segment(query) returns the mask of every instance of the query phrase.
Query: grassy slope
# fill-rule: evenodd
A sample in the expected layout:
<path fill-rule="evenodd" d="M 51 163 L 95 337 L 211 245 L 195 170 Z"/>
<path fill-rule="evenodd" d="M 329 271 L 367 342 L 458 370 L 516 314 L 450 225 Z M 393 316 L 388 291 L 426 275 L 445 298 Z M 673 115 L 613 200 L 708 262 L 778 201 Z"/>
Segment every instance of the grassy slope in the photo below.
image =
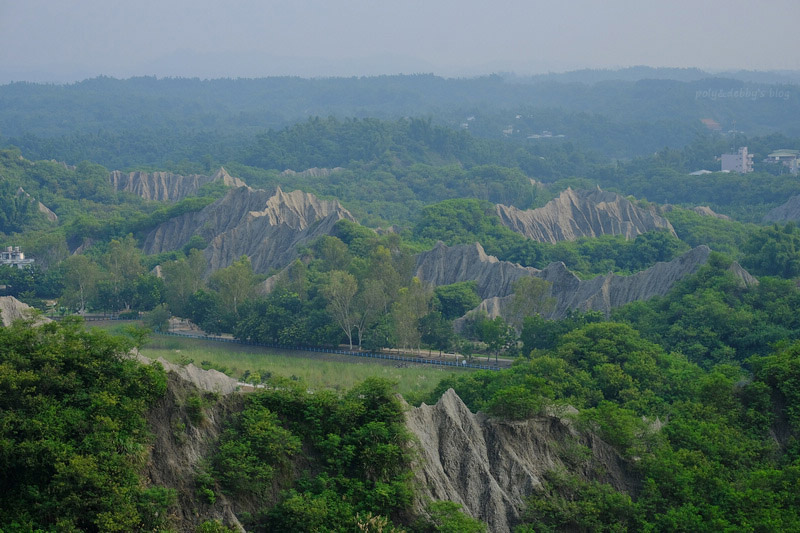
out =
<path fill-rule="evenodd" d="M 396 381 L 398 391 L 411 402 L 430 393 L 442 378 L 465 371 L 423 366 L 400 367 L 367 359 L 363 360 L 351 357 L 328 354 L 302 354 L 243 345 L 224 344 L 195 339 L 155 336 L 140 350 L 143 355 L 155 359 L 161 357 L 173 363 L 192 361 L 199 366 L 207 360 L 213 368 L 224 369 L 228 374 L 239 379 L 246 371 L 257 372 L 263 377 L 268 373 L 288 378 L 295 377 L 303 380 L 312 388 L 348 389 L 369 377 L 379 377 Z"/>

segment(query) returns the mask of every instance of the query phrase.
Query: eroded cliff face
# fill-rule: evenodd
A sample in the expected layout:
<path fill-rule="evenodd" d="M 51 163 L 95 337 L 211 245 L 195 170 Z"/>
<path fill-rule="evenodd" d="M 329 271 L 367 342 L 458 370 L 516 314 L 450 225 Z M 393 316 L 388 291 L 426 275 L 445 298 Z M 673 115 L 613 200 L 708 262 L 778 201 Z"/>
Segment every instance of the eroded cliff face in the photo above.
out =
<path fill-rule="evenodd" d="M 318 178 L 323 177 L 321 178 L 327 177 L 335 173 L 345 170 L 343 167 L 323 168 L 314 167 L 299 172 L 289 169 L 282 171 L 280 176 L 289 177 L 304 178 L 311 177 Z"/>
<path fill-rule="evenodd" d="M 787 202 L 771 210 L 763 217 L 763 221 L 768 223 L 779 222 L 797 221 L 800 220 L 800 194 L 789 198 Z"/>
<path fill-rule="evenodd" d="M 197 476 L 215 451 L 219 437 L 233 416 L 243 408 L 243 399 L 240 394 L 231 394 L 235 388 L 235 381 L 220 373 L 209 372 L 190 365 L 182 367 L 159 360 L 168 372 L 167 392 L 148 414 L 149 428 L 154 437 L 143 476 L 150 484 L 177 490 L 177 501 L 170 518 L 173 526 L 180 532 L 194 532 L 203 521 L 216 519 L 243 532 L 242 527 L 234 511 L 235 505 L 220 491 L 215 491 L 215 502 L 210 502 L 198 493 Z M 201 397 L 206 394 L 208 406 L 203 408 L 201 413 L 192 415 L 187 408 L 187 400 L 191 397 Z M 142 357 L 142 363 L 150 362 Z"/>
<path fill-rule="evenodd" d="M 687 209 L 699 215 L 713 218 L 717 218 L 723 220 L 732 220 L 729 216 L 722 214 L 717 213 L 708 206 L 695 206 L 687 208 Z M 660 211 L 663 213 L 670 212 L 674 210 L 675 206 L 671 204 L 665 204 L 660 207 Z"/>
<path fill-rule="evenodd" d="M 199 175 L 179 175 L 166 172 L 155 172 L 151 173 L 139 172 L 123 173 L 119 171 L 113 171 L 108 178 L 115 190 L 129 192 L 147 200 L 165 202 L 176 202 L 186 197 L 195 195 L 202 186 L 208 183 L 220 181 L 225 185 L 231 187 L 243 187 L 247 185 L 241 180 L 230 176 L 222 166 L 213 176 Z"/>
<path fill-rule="evenodd" d="M 51 210 L 41 202 L 35 199 L 21 187 L 19 187 L 16 194 L 18 196 L 23 196 L 31 200 L 36 202 L 38 212 L 44 216 L 49 222 L 58 222 L 58 216 Z"/>
<path fill-rule="evenodd" d="M 15 320 L 26 320 L 36 316 L 37 310 L 12 296 L 4 296 L 0 298 L 0 318 L 2 326 L 9 327 Z M 52 321 L 50 319 L 42 316 L 38 316 L 35 321 L 36 325 Z"/>
<path fill-rule="evenodd" d="M 561 262 L 549 264 L 543 271 L 500 260 L 486 254 L 479 244 L 448 247 L 440 243 L 433 249 L 418 256 L 416 275 L 422 281 L 434 286 L 445 285 L 457 282 L 475 280 L 478 285 L 478 294 L 484 299 L 478 309 L 487 312 L 491 318 L 508 315 L 507 311 L 511 303 L 514 282 L 524 276 L 534 276 L 550 283 L 550 295 L 555 301 L 545 317 L 555 319 L 562 318 L 571 310 L 610 312 L 614 308 L 635 301 L 645 300 L 665 294 L 680 280 L 694 273 L 707 262 L 711 251 L 706 245 L 699 246 L 669 262 L 658 263 L 648 269 L 629 276 L 622 276 L 612 273 L 589 280 L 581 280 Z M 735 262 L 730 269 L 741 281 L 744 286 L 755 285 L 758 281 Z"/>
<path fill-rule="evenodd" d="M 433 249 L 418 255 L 415 270 L 415 276 L 425 283 L 435 286 L 446 285 L 463 281 L 476 281 L 478 295 L 483 299 L 511 294 L 514 282 L 524 276 L 538 275 L 541 271 L 530 267 L 523 267 L 518 264 L 500 260 L 487 254 L 480 243 L 450 247 L 439 241 Z"/>
<path fill-rule="evenodd" d="M 544 416 L 524 421 L 506 422 L 471 413 L 455 392 L 450 388 L 434 406 L 423 405 L 406 412 L 407 426 L 417 440 L 418 461 L 414 468 L 417 485 L 416 505 L 418 510 L 423 509 L 427 500 L 449 500 L 461 504 L 466 513 L 487 523 L 491 532 L 507 532 L 518 522 L 526 498 L 540 486 L 547 471 L 563 470 L 587 479 L 608 483 L 621 492 L 636 493 L 638 481 L 630 465 L 609 445 L 591 433 L 579 432 L 569 418 L 564 416 Z"/>
<path fill-rule="evenodd" d="M 620 456 L 614 448 L 590 432 L 578 430 L 570 417 L 578 411 L 564 407 L 560 412 L 523 421 L 503 421 L 472 413 L 451 388 L 432 406 L 424 405 L 406 410 L 406 424 L 413 437 L 416 459 L 412 467 L 416 479 L 413 512 L 421 513 L 429 500 L 449 500 L 462 504 L 465 512 L 487 523 L 492 532 L 508 532 L 519 520 L 526 498 L 541 486 L 546 474 L 554 470 L 569 472 L 585 480 L 597 480 L 634 496 L 640 485 L 630 463 Z M 170 519 L 178 531 L 194 531 L 204 520 L 215 519 L 242 530 L 237 514 L 243 511 L 254 513 L 277 500 L 280 492 L 278 485 L 268 500 L 228 500 L 223 491 L 215 490 L 216 500 L 211 503 L 198 493 L 197 476 L 214 452 L 221 434 L 229 422 L 245 406 L 239 383 L 219 372 L 202 370 L 191 365 L 181 366 L 159 360 L 168 372 L 167 393 L 148 414 L 149 428 L 155 437 L 143 475 L 149 484 L 175 489 L 179 498 Z M 188 398 L 199 395 L 207 398 L 199 418 L 190 412 Z M 139 356 L 146 365 L 150 360 Z"/>
<path fill-rule="evenodd" d="M 313 240 L 320 236 L 330 234 L 335 223 L 342 219 L 355 221 L 354 217 L 336 201 L 320 200 L 313 195 L 297 190 L 286 194 L 279 188 L 274 192 L 240 187 L 231 190 L 222 198 L 198 212 L 189 213 L 166 222 L 155 229 L 146 237 L 143 248 L 145 253 L 150 254 L 182 248 L 194 235 L 199 235 L 209 244 L 204 252 L 210 271 L 226 267 L 244 255 L 249 256 L 255 273 L 265 273 L 271 269 L 284 267 L 296 257 L 297 247 Z"/>
<path fill-rule="evenodd" d="M 616 193 L 606 192 L 599 189 L 592 191 L 576 191 L 569 188 L 541 208 L 530 210 L 521 210 L 512 206 L 496 205 L 496 212 L 503 224 L 512 230 L 536 241 L 554 243 L 567 240 L 575 240 L 581 237 L 595 237 L 603 235 L 621 235 L 628 239 L 634 238 L 638 235 L 657 229 L 666 229 L 674 235 L 674 230 L 669 222 L 653 210 L 642 209 Z"/>

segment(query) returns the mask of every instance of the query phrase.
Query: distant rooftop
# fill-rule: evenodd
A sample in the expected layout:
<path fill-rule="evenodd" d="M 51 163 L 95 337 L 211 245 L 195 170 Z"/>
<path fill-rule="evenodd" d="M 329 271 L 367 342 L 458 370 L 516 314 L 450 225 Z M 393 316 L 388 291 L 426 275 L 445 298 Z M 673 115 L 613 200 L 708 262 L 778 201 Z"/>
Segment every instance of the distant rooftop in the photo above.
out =
<path fill-rule="evenodd" d="M 800 156 L 800 150 L 784 149 L 780 149 L 774 151 L 767 156 L 770 157 L 783 157 Z"/>

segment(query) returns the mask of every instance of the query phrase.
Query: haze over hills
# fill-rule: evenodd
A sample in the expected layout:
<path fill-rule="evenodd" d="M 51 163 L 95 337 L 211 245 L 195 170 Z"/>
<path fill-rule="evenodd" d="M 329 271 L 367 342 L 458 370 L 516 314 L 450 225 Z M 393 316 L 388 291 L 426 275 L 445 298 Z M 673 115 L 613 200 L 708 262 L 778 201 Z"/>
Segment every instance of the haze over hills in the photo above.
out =
<path fill-rule="evenodd" d="M 268 130 L 284 128 L 316 116 L 400 118 L 436 115 L 436 124 L 465 129 L 482 138 L 512 138 L 520 142 L 573 143 L 617 157 L 641 156 L 666 147 L 680 148 L 708 131 L 700 119 L 713 119 L 725 131 L 734 130 L 754 136 L 780 132 L 790 136 L 800 134 L 800 127 L 790 118 L 800 111 L 800 92 L 781 78 L 749 76 L 740 79 L 714 76 L 675 80 L 657 70 L 652 77 L 626 76 L 620 78 L 594 83 L 543 78 L 537 81 L 506 75 L 454 79 L 427 74 L 340 78 L 191 79 L 143 77 L 124 80 L 101 77 L 66 85 L 16 83 L 0 86 L 0 144 L 22 147 L 31 158 L 54 157 L 74 164 L 85 158 L 119 168 L 140 165 L 163 166 L 167 161 L 198 160 L 208 154 L 220 162 L 240 157 L 241 144 Z M 113 149 L 122 145 L 147 147 L 138 157 Z M 167 136 L 169 143 L 153 143 L 149 136 Z"/>

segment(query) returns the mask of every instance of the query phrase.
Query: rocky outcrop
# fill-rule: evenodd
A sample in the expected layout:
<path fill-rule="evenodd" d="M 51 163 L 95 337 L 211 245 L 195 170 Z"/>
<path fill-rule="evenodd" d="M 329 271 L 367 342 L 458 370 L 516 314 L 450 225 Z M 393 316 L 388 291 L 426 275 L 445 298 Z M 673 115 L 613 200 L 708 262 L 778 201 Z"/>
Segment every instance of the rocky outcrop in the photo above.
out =
<path fill-rule="evenodd" d="M 229 187 L 242 187 L 247 185 L 241 180 L 230 176 L 222 166 L 217 173 L 212 176 L 198 175 L 179 175 L 166 172 L 133 172 L 126 174 L 116 170 L 110 174 L 109 179 L 115 190 L 119 192 L 123 191 L 131 193 L 150 201 L 171 202 L 176 202 L 188 196 L 196 195 L 200 188 L 207 183 L 220 182 Z"/>
<path fill-rule="evenodd" d="M 314 177 L 327 177 L 334 173 L 344 170 L 342 167 L 326 168 L 321 168 L 314 167 L 300 172 L 289 169 L 282 171 L 280 176 L 287 177 L 295 177 L 299 178 Z"/>
<path fill-rule="evenodd" d="M 524 276 L 535 276 L 550 283 L 550 294 L 554 302 L 547 314 L 548 318 L 556 319 L 564 317 L 569 310 L 610 312 L 615 307 L 665 294 L 680 280 L 694 273 L 707 262 L 711 251 L 707 246 L 699 246 L 669 262 L 658 263 L 648 269 L 629 276 L 621 276 L 613 273 L 588 280 L 581 280 L 561 262 L 551 264 L 543 270 L 536 269 L 498 260 L 494 256 L 487 256 L 479 244 L 448 247 L 440 243 L 434 249 L 418 256 L 416 275 L 423 282 L 435 286 L 473 280 L 477 282 L 479 296 L 484 299 L 478 309 L 487 312 L 490 317 L 506 316 L 512 298 L 513 282 Z M 730 268 L 746 287 L 758 281 L 735 262 Z"/>
<path fill-rule="evenodd" d="M 58 222 L 58 217 L 55 213 L 42 203 L 36 200 L 28 193 L 21 187 L 19 187 L 16 194 L 18 196 L 23 196 L 30 200 L 36 202 L 38 212 L 44 216 L 49 222 Z"/>
<path fill-rule="evenodd" d="M 36 309 L 18 300 L 12 296 L 4 296 L 0 298 L 0 318 L 4 327 L 8 327 L 15 321 L 20 319 L 25 320 L 35 317 L 35 324 L 40 324 L 52 321 L 48 318 L 41 316 L 36 317 L 37 311 Z"/>
<path fill-rule="evenodd" d="M 189 213 L 166 222 L 155 229 L 144 239 L 144 253 L 153 254 L 180 248 L 196 234 L 209 243 L 204 252 L 210 271 L 226 267 L 243 255 L 250 257 L 254 272 L 265 273 L 274 268 L 282 268 L 291 262 L 296 256 L 297 247 L 332 232 L 334 224 L 341 219 L 355 221 L 354 217 L 335 200 L 321 200 L 313 195 L 297 190 L 286 194 L 279 188 L 274 192 L 241 187 L 229 191 L 226 196 L 197 212 Z"/>
<path fill-rule="evenodd" d="M 732 220 L 729 216 L 717 213 L 707 206 L 696 206 L 691 208 L 692 211 L 703 216 L 706 216 L 723 220 Z"/>
<path fill-rule="evenodd" d="M 629 239 L 652 230 L 665 229 L 674 234 L 674 230 L 668 221 L 656 213 L 654 209 L 642 209 L 616 193 L 606 192 L 599 189 L 592 191 L 577 191 L 569 188 L 541 208 L 530 210 L 521 210 L 512 206 L 496 205 L 496 212 L 503 224 L 512 230 L 536 241 L 554 243 L 567 240 L 575 240 L 581 237 L 595 237 L 603 235 L 621 235 Z"/>
<path fill-rule="evenodd" d="M 406 424 L 417 440 L 418 461 L 414 468 L 418 489 L 416 506 L 421 510 L 427 500 L 448 500 L 461 504 L 465 512 L 487 523 L 491 532 L 507 532 L 518 522 L 525 499 L 541 486 L 545 473 L 555 470 L 566 470 L 583 478 L 608 483 L 621 492 L 636 493 L 638 482 L 629 464 L 609 445 L 591 433 L 579 432 L 567 416 L 543 416 L 524 421 L 506 422 L 471 413 L 455 392 L 450 388 L 434 406 L 423 405 L 407 411 Z M 589 454 L 579 454 L 577 450 L 588 450 Z"/>
<path fill-rule="evenodd" d="M 480 243 L 450 247 L 439 241 L 433 249 L 418 255 L 415 270 L 415 276 L 425 283 L 435 286 L 446 285 L 463 281 L 476 281 L 478 295 L 484 299 L 496 296 L 506 296 L 512 292 L 514 282 L 524 276 L 537 275 L 540 271 L 534 268 L 521 266 L 517 264 L 499 260 L 493 256 L 487 255 Z"/>
<path fill-rule="evenodd" d="M 634 495 L 639 491 L 639 481 L 629 463 L 608 444 L 591 432 L 577 429 L 572 419 L 577 410 L 567 407 L 525 421 L 503 421 L 472 413 L 451 388 L 434 406 L 423 405 L 406 410 L 406 426 L 414 437 L 415 463 L 412 467 L 416 480 L 414 511 L 421 512 L 429 500 L 449 500 L 461 504 L 465 512 L 487 523 L 492 532 L 508 532 L 519 521 L 525 500 L 541 486 L 550 471 L 565 471 L 584 479 L 608 483 L 617 490 Z M 236 381 L 217 372 L 202 370 L 191 365 L 181 366 L 158 360 L 168 372 L 166 393 L 147 414 L 153 441 L 143 473 L 149 485 L 176 489 L 177 501 L 172 510 L 172 525 L 179 531 L 195 531 L 203 520 L 215 519 L 242 531 L 237 514 L 245 511 L 252 514 L 276 502 L 283 487 L 276 483 L 273 493 L 256 499 L 239 497 L 234 502 L 222 491 L 216 491 L 215 501 L 209 501 L 198 493 L 196 480 L 215 451 L 220 435 L 244 406 L 244 397 L 236 392 Z M 189 399 L 202 397 L 201 408 Z M 144 365 L 151 362 L 146 358 L 135 355 Z"/>
<path fill-rule="evenodd" d="M 722 214 L 717 213 L 708 206 L 695 206 L 693 207 L 685 208 L 691 211 L 702 216 L 705 216 L 713 218 L 717 218 L 723 220 L 732 220 L 729 216 Z M 663 204 L 660 209 L 662 213 L 674 211 L 675 206 L 671 204 Z"/>
<path fill-rule="evenodd" d="M 771 210 L 763 217 L 763 221 L 767 223 L 781 222 L 796 221 L 800 220 L 800 195 L 790 197 L 787 202 Z"/>
<path fill-rule="evenodd" d="M 217 396 L 203 385 L 210 380 L 215 382 L 218 376 L 202 377 L 207 371 L 194 367 L 181 371 L 180 367 L 160 361 L 168 371 L 167 392 L 148 413 L 149 429 L 154 438 L 143 474 L 149 485 L 169 488 L 176 490 L 177 500 L 171 511 L 171 523 L 180 532 L 193 532 L 206 520 L 215 519 L 239 531 L 245 531 L 234 512 L 234 505 L 221 491 L 217 492 L 214 503 L 210 503 L 198 493 L 196 480 L 199 472 L 203 471 L 216 448 L 219 437 L 234 415 L 244 407 L 242 395 Z M 205 397 L 205 406 L 199 412 L 190 413 L 187 407 L 189 398 Z"/>

